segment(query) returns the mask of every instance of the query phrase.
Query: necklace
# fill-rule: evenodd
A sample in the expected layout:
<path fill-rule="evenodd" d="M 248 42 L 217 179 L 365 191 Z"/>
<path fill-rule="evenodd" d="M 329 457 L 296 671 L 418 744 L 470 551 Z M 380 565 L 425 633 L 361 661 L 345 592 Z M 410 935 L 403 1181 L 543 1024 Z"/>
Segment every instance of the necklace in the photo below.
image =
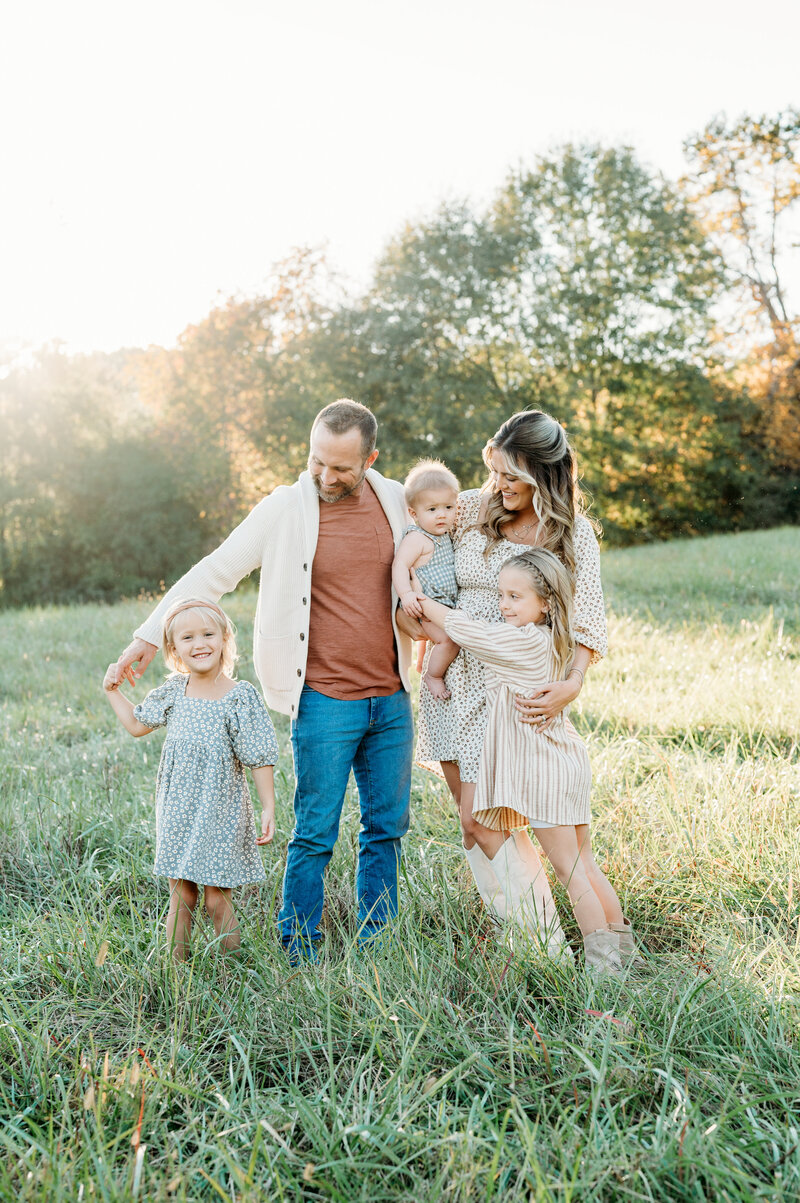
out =
<path fill-rule="evenodd" d="M 535 516 L 533 520 L 525 524 L 516 525 L 508 524 L 506 528 L 506 532 L 511 534 L 520 539 L 535 526 L 539 526 L 539 520 Z"/>

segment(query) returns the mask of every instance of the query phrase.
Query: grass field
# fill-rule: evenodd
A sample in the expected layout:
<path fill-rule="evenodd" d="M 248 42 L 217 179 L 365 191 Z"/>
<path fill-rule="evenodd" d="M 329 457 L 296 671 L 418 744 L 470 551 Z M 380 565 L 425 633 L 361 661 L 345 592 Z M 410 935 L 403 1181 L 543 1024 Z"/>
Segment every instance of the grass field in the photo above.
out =
<path fill-rule="evenodd" d="M 164 955 L 162 931 L 167 889 L 152 878 L 153 790 L 161 736 L 135 741 L 118 726 L 100 691 L 102 673 L 145 610 L 143 603 L 3 613 L 0 826 L 2 1000 L 0 1004 L 0 1198 L 11 1200 L 370 1200 L 796 1200 L 800 1195 L 800 899 L 798 727 L 800 712 L 800 532 L 788 529 L 607 553 L 603 561 L 613 652 L 589 676 L 575 720 L 588 743 L 593 766 L 596 847 L 647 948 L 647 969 L 631 979 L 593 984 L 581 973 L 543 963 L 519 940 L 512 950 L 492 935 L 462 862 L 455 816 L 438 781 L 417 770 L 402 889 L 403 909 L 393 943 L 369 957 L 353 949 L 353 864 L 358 814 L 350 798 L 329 879 L 325 960 L 317 970 L 290 971 L 276 941 L 274 919 L 291 819 L 291 770 L 286 723 L 281 721 L 278 838 L 266 857 L 268 884 L 237 892 L 246 948 L 241 960 L 219 956 L 201 924 L 190 963 L 175 969 Z M 247 653 L 254 598 L 244 593 L 229 602 Z M 152 668 L 137 697 L 159 680 Z"/>

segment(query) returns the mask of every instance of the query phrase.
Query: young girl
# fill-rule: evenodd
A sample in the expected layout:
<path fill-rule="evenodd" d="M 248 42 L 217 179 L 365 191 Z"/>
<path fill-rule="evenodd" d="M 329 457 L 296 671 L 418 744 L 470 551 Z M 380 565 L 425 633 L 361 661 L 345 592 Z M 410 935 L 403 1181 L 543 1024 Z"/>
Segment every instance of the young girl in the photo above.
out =
<path fill-rule="evenodd" d="M 274 795 L 273 768 L 278 750 L 273 726 L 260 695 L 250 683 L 231 679 L 237 651 L 231 621 L 217 605 L 197 598 L 175 603 L 164 618 L 162 652 L 173 674 L 135 706 L 114 685 L 115 664 L 108 667 L 103 684 L 107 698 L 125 728 L 135 737 L 146 735 L 158 727 L 167 726 L 156 786 L 156 856 L 154 873 L 168 877 L 171 891 L 166 933 L 176 960 L 185 960 L 200 885 L 204 886 L 205 904 L 223 948 L 235 950 L 240 947 L 240 931 L 231 900 L 232 887 L 266 878 L 256 846 L 269 843 L 274 836 Z M 256 838 L 253 814 L 243 766 L 250 767 L 261 805 L 261 836 Z"/>
<path fill-rule="evenodd" d="M 531 826 L 568 895 L 583 936 L 587 966 L 616 974 L 622 970 L 620 945 L 623 917 L 617 895 L 592 856 L 589 836 L 591 771 L 585 746 L 563 711 L 542 729 L 518 721 L 515 705 L 515 695 L 533 696 L 544 683 L 563 677 L 575 653 L 571 632 L 572 586 L 568 572 L 552 552 L 534 548 L 507 561 L 499 574 L 498 587 L 503 624 L 477 621 L 425 598 L 420 602 L 426 617 L 443 625 L 448 634 L 485 664 L 489 716 L 472 813 L 481 827 L 477 840 L 489 859 L 505 896 L 507 915 L 522 921 L 532 903 L 519 883 L 524 877 L 513 832 Z"/>
<path fill-rule="evenodd" d="M 428 597 L 449 607 L 455 606 L 457 594 L 453 546 L 450 533 L 455 523 L 459 484 L 457 478 L 438 460 L 422 460 L 411 470 L 404 484 L 406 504 L 414 523 L 407 530 L 395 556 L 392 571 L 392 580 L 404 611 L 410 618 L 418 620 L 424 634 L 434 645 L 423 682 L 436 699 L 446 700 L 450 695 L 443 678 L 446 671 L 460 650 L 437 623 L 428 620 L 424 615 L 417 596 L 416 583 Z"/>

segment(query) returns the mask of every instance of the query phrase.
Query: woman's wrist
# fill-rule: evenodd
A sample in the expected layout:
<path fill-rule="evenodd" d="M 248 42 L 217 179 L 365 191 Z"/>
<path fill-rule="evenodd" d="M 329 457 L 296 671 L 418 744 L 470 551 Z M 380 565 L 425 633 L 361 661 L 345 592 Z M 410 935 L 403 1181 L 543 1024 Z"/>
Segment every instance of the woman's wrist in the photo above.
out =
<path fill-rule="evenodd" d="M 572 669 L 568 675 L 565 682 L 568 686 L 570 690 L 570 701 L 574 701 L 580 693 L 584 680 L 581 670 L 577 669 Z"/>

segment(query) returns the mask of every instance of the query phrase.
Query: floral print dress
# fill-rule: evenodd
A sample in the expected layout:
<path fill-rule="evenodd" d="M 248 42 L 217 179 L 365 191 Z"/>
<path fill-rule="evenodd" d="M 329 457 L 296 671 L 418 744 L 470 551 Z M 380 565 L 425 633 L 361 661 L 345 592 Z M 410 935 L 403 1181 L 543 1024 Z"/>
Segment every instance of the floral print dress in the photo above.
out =
<path fill-rule="evenodd" d="M 483 665 L 474 655 L 462 649 L 447 671 L 445 678 L 451 696 L 450 700 L 436 700 L 422 684 L 420 694 L 416 761 L 425 767 L 439 772 L 439 761 L 452 761 L 458 764 L 461 781 L 477 782 L 479 762 L 487 724 L 486 682 Z M 503 539 L 486 558 L 483 553 L 486 543 L 483 533 L 475 528 L 483 495 L 478 489 L 460 493 L 454 540 L 456 576 L 458 585 L 458 609 L 471 618 L 496 623 L 503 622 L 498 603 L 497 584 L 500 571 L 506 561 L 526 550 L 525 545 Z M 607 636 L 597 540 L 590 521 L 580 514 L 575 520 L 573 535 L 576 566 L 573 628 L 576 641 L 593 650 L 593 663 L 607 652 Z"/>
<path fill-rule="evenodd" d="M 148 728 L 167 727 L 159 768 L 156 789 L 156 854 L 154 874 L 224 888 L 264 880 L 265 874 L 257 844 L 254 819 L 244 768 L 275 764 L 278 756 L 277 740 L 265 704 L 252 683 L 240 681 L 221 699 L 186 698 L 187 675 L 175 673 L 134 707 L 134 716 Z"/>

